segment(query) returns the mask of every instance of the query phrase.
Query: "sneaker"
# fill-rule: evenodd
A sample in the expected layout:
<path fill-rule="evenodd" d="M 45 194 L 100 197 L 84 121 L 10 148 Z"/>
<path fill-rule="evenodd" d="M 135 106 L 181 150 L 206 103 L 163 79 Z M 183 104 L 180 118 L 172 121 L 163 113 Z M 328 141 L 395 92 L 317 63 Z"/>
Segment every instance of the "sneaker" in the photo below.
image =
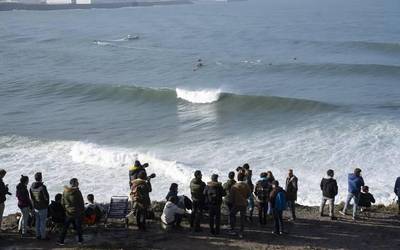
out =
<path fill-rule="evenodd" d="M 344 212 L 343 211 L 339 211 L 339 212 L 341 215 L 345 216 L 348 215 Z"/>
<path fill-rule="evenodd" d="M 272 234 L 276 235 L 280 235 L 280 233 L 275 231 L 272 231 Z"/>
<path fill-rule="evenodd" d="M 64 242 L 58 241 L 57 240 L 57 245 L 62 246 L 64 246 Z"/>

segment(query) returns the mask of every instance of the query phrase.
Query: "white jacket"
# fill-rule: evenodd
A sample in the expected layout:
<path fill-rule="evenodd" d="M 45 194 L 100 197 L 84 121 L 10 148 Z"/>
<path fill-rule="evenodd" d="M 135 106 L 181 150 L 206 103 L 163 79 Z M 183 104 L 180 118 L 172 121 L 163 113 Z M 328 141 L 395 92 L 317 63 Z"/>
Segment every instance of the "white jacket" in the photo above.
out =
<path fill-rule="evenodd" d="M 161 221 L 165 224 L 169 224 L 175 221 L 175 215 L 178 214 L 184 214 L 185 212 L 185 210 L 180 208 L 175 204 L 169 201 L 165 204 L 161 217 Z"/>

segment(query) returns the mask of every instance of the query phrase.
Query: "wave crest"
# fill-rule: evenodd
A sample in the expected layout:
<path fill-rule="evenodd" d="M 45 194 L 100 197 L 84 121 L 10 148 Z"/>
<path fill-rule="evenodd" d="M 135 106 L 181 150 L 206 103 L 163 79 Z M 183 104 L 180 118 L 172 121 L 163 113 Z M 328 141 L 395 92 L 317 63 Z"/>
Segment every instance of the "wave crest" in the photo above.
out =
<path fill-rule="evenodd" d="M 203 104 L 212 103 L 218 101 L 221 95 L 221 90 L 219 89 L 214 90 L 212 89 L 196 90 L 194 91 L 177 88 L 176 89 L 177 98 L 193 103 L 199 104 Z"/>

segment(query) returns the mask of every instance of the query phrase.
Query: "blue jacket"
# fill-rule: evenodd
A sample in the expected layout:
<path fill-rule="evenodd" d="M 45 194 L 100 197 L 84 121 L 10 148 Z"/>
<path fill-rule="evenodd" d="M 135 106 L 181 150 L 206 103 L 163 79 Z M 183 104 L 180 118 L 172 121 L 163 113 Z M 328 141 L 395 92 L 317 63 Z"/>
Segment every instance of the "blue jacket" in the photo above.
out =
<path fill-rule="evenodd" d="M 400 178 L 399 176 L 396 180 L 395 184 L 394 191 L 399 198 L 400 196 Z"/>
<path fill-rule="evenodd" d="M 360 176 L 356 176 L 356 175 L 352 173 L 348 175 L 348 192 L 354 194 L 359 194 L 361 190 L 361 187 L 364 186 L 364 182 L 362 177 Z"/>

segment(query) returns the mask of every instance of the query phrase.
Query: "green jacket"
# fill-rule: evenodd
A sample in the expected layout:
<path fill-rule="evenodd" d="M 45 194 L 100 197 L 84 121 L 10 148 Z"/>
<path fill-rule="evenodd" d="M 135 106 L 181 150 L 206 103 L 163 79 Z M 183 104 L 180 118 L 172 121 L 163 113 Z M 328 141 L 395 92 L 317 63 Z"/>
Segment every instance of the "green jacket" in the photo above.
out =
<path fill-rule="evenodd" d="M 75 187 L 65 187 L 64 190 L 62 198 L 62 205 L 64 208 L 67 217 L 72 217 L 74 218 L 83 216 L 84 210 L 84 200 L 80 191 L 79 188 Z"/>
<path fill-rule="evenodd" d="M 206 185 L 203 181 L 196 178 L 193 178 L 190 184 L 191 196 L 193 201 L 204 202 L 204 189 Z"/>
<path fill-rule="evenodd" d="M 131 192 L 131 200 L 133 201 L 133 205 L 135 208 L 138 207 L 145 209 L 149 208 L 151 206 L 151 202 L 149 194 L 152 190 L 151 183 L 148 181 L 140 179 L 136 179 L 132 181 Z"/>

